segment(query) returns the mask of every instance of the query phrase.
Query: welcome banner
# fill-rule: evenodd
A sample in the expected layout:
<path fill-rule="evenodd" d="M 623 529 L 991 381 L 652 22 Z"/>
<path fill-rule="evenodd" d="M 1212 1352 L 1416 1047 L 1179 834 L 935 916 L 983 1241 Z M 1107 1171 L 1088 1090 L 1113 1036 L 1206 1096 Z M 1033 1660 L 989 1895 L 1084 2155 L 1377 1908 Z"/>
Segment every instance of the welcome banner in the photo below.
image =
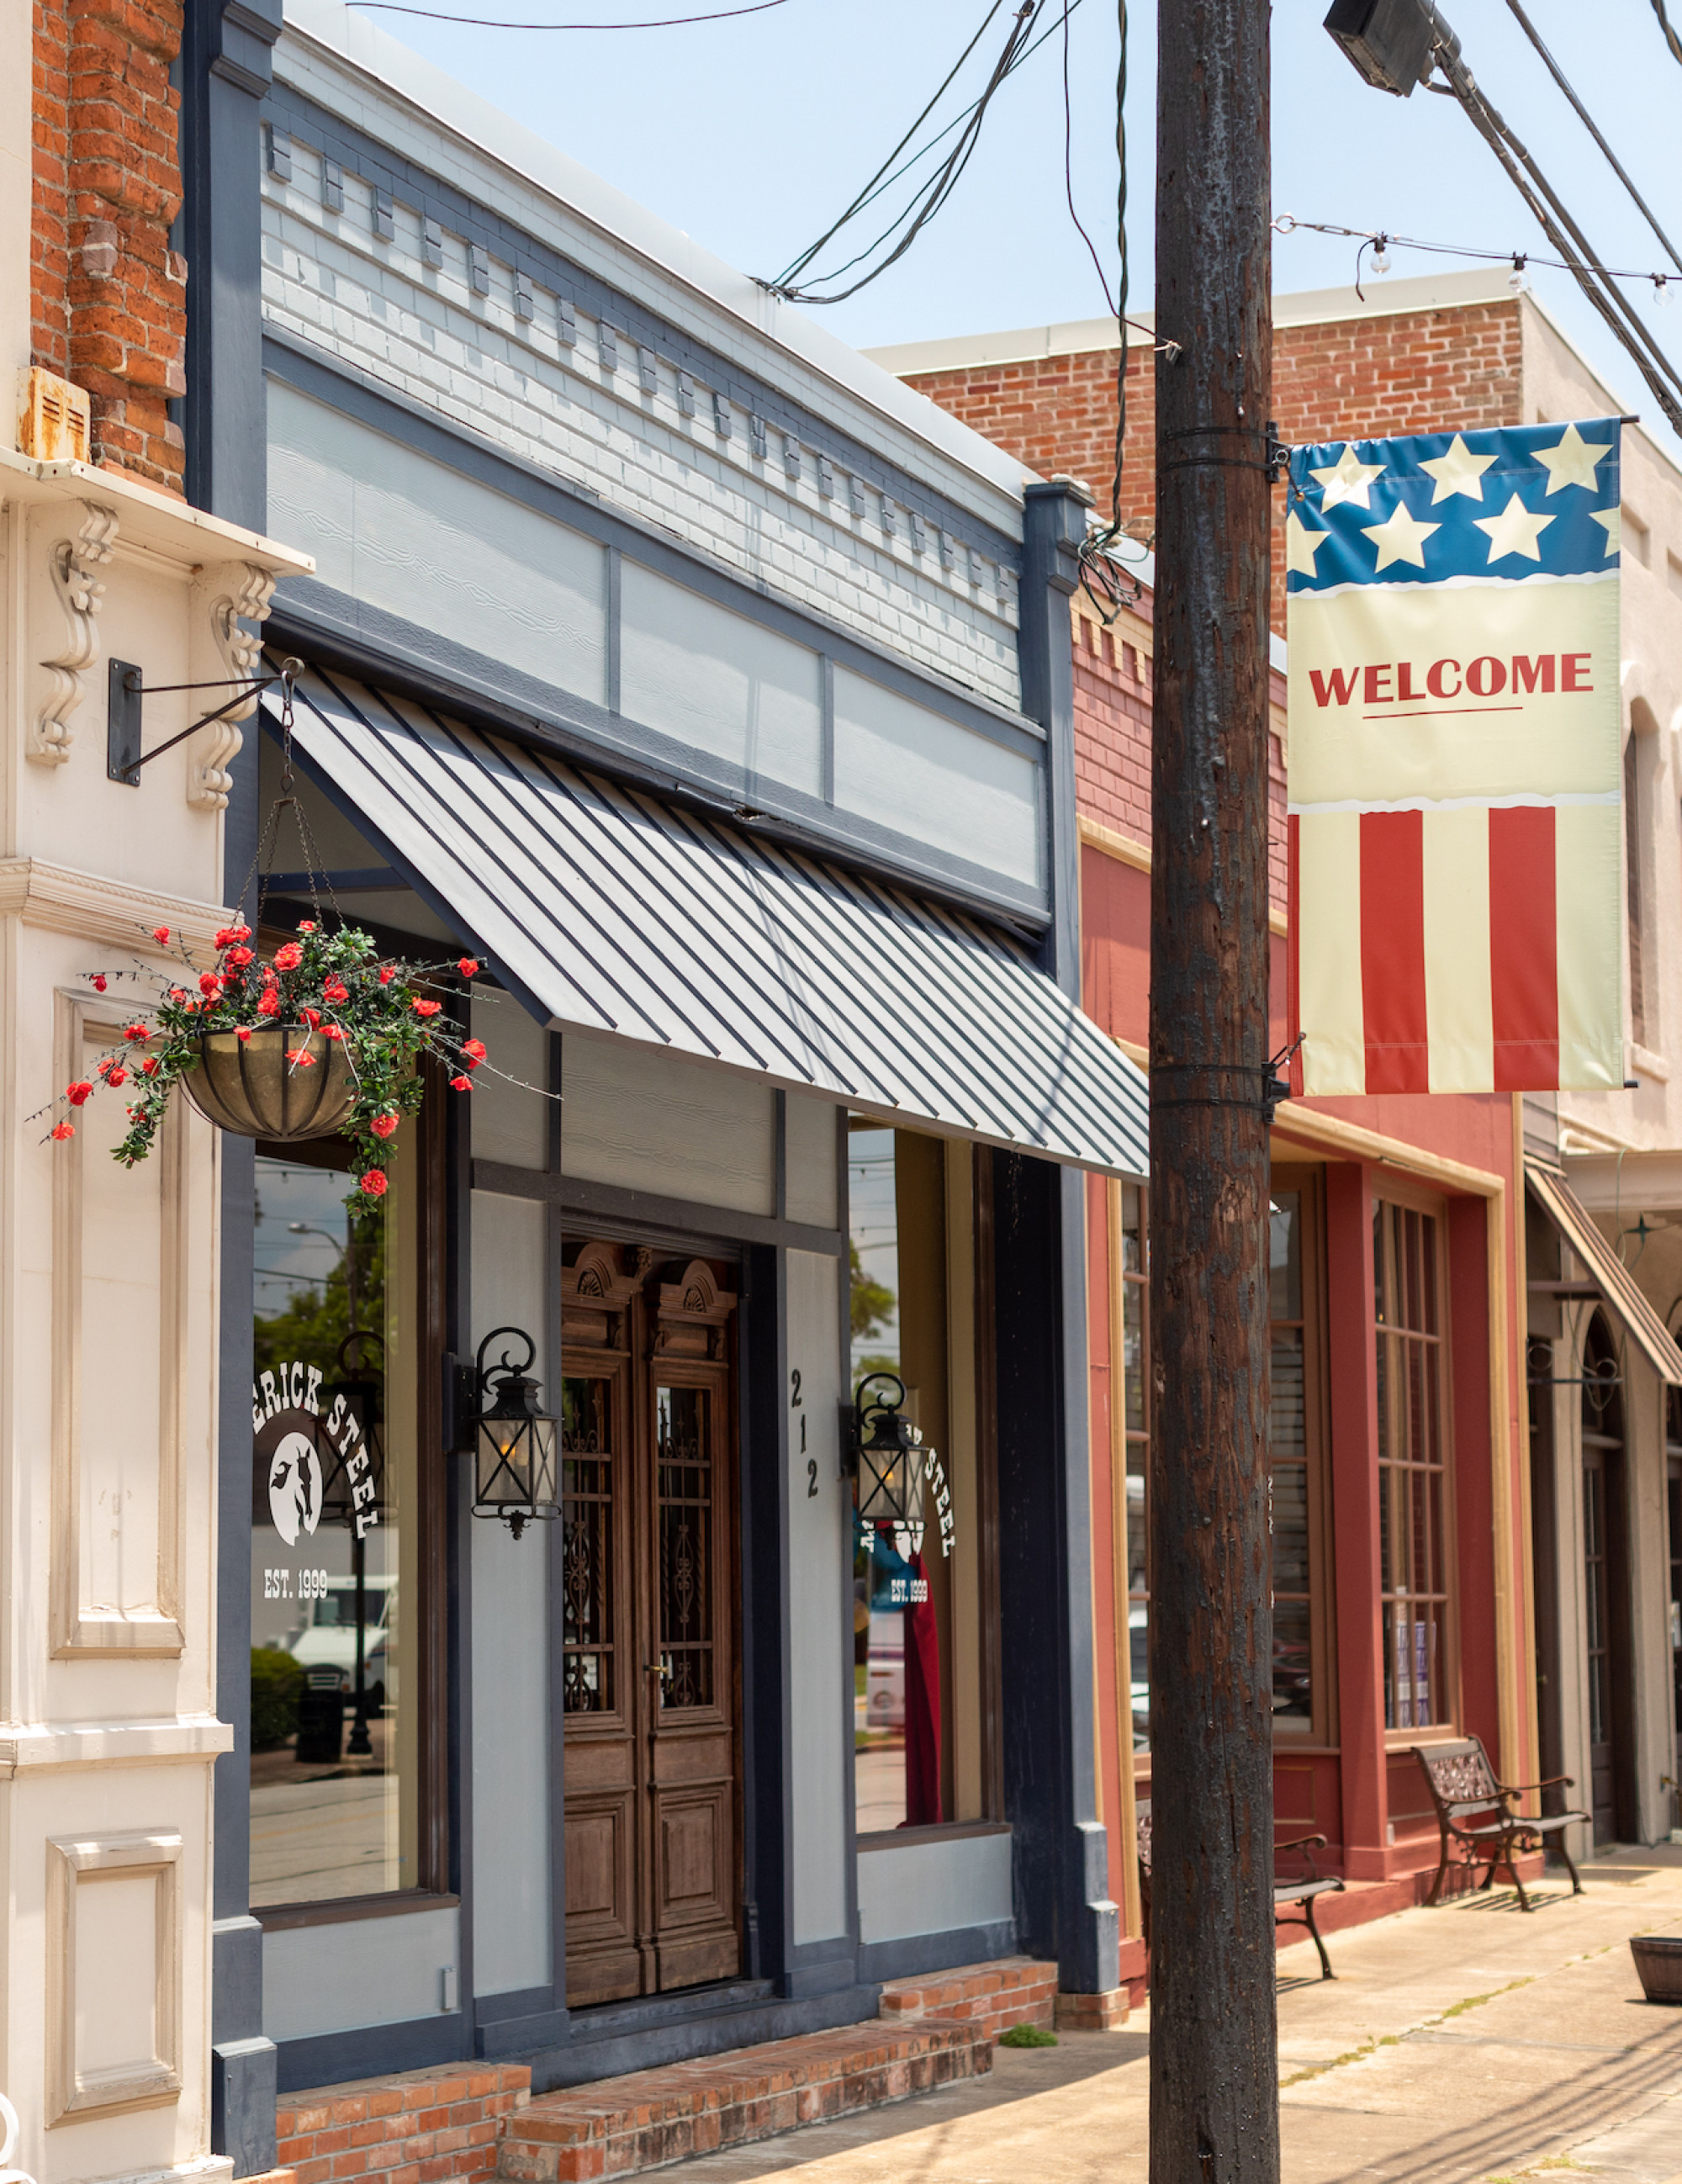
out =
<path fill-rule="evenodd" d="M 1293 1088 L 1310 1095 L 1489 1091 L 1618 1086 L 1624 1082 L 1620 939 L 1619 421 L 1593 421 L 1295 448 L 1287 531 L 1290 1034 L 1301 1035 Z"/>

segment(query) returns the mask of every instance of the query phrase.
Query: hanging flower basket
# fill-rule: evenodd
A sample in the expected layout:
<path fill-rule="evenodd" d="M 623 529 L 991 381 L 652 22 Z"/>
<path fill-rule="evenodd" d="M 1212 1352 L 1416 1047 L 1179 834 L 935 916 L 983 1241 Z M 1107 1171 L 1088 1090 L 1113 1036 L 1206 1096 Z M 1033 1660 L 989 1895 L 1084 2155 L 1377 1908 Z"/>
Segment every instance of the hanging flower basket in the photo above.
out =
<path fill-rule="evenodd" d="M 482 1041 L 465 1037 L 446 1010 L 481 969 L 476 959 L 418 965 L 382 956 L 370 934 L 348 924 L 326 933 L 319 922 L 307 922 L 266 961 L 250 946 L 251 928 L 239 922 L 216 933 L 216 968 L 198 972 L 181 948 L 182 977 L 172 979 L 142 965 L 131 974 L 86 973 L 96 991 L 146 979 L 162 990 L 88 1080 L 71 1083 L 54 1104 L 53 1139 L 75 1135 L 71 1117 L 102 1084 L 116 1090 L 132 1082 L 126 1134 L 113 1153 L 125 1167 L 148 1157 L 176 1085 L 201 1114 L 226 1131 L 284 1143 L 341 1134 L 353 1142 L 358 1190 L 363 1199 L 380 1198 L 388 1187 L 381 1149 L 425 1096 L 419 1062 L 429 1056 L 446 1067 L 452 1089 L 466 1092 L 487 1055 Z M 159 927 L 150 936 L 160 948 L 171 945 L 170 928 Z"/>
<path fill-rule="evenodd" d="M 181 1075 L 181 1090 L 210 1123 L 235 1134 L 289 1143 L 338 1134 L 351 1114 L 357 1089 L 344 1040 L 331 1041 L 307 1024 L 263 1027 L 242 1039 L 237 1030 L 201 1030 L 197 1059 Z M 288 1058 L 301 1052 L 308 1064 Z"/>

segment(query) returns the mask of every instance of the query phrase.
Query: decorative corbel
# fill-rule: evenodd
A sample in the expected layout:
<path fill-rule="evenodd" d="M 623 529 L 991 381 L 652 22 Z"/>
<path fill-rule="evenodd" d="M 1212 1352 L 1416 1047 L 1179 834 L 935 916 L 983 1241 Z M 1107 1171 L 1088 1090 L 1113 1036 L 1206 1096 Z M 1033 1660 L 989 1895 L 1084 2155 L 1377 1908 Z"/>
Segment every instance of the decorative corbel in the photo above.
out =
<path fill-rule="evenodd" d="M 234 682 L 261 674 L 262 634 L 243 629 L 241 621 L 263 622 L 269 612 L 276 580 L 272 574 L 256 565 L 242 563 L 222 573 L 220 581 L 232 588 L 216 595 L 209 609 L 211 633 L 229 679 Z M 226 808 L 233 782 L 229 768 L 242 746 L 242 732 L 237 723 L 252 715 L 259 700 L 255 692 L 231 712 L 207 727 L 189 759 L 187 801 L 196 808 L 218 811 Z"/>
<path fill-rule="evenodd" d="M 69 722 L 82 699 L 85 677 L 100 653 L 97 618 L 105 587 L 97 571 L 111 560 L 119 524 L 116 510 L 84 500 L 81 522 L 75 538 L 56 541 L 47 554 L 50 576 L 68 627 L 68 642 L 59 655 L 42 663 L 51 679 L 49 695 L 30 727 L 27 754 L 31 761 L 54 766 L 68 760 L 74 733 Z"/>

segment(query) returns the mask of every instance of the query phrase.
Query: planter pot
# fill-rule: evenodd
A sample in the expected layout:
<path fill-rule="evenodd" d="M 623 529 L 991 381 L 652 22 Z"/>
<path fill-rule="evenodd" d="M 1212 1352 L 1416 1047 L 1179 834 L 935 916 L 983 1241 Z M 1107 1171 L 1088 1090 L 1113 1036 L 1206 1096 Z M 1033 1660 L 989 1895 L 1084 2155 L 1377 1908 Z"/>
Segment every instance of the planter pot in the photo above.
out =
<path fill-rule="evenodd" d="M 1682 2004 L 1682 1936 L 1651 1934 L 1632 1936 L 1629 1944 L 1646 1998 L 1654 2003 Z"/>
<path fill-rule="evenodd" d="M 180 1078 L 181 1088 L 197 1109 L 217 1127 L 239 1135 L 287 1142 L 337 1134 L 349 1113 L 355 1090 L 344 1045 L 299 1025 L 270 1025 L 255 1030 L 247 1042 L 230 1030 L 202 1034 L 198 1061 Z M 310 1056 L 309 1065 L 288 1063 L 286 1053 L 301 1049 Z"/>

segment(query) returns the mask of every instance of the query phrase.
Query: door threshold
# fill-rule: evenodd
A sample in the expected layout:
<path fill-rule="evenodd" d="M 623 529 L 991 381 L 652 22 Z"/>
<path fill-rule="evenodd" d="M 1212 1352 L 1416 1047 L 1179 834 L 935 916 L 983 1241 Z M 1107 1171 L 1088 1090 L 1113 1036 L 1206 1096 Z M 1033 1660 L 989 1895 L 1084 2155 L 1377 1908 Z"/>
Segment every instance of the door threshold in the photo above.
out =
<path fill-rule="evenodd" d="M 571 2044 L 624 2036 L 690 2020 L 726 2014 L 738 2009 L 758 2006 L 773 1998 L 775 1984 L 770 1980 L 734 1979 L 648 1996 L 603 2003 L 569 2012 L 568 2033 Z"/>

